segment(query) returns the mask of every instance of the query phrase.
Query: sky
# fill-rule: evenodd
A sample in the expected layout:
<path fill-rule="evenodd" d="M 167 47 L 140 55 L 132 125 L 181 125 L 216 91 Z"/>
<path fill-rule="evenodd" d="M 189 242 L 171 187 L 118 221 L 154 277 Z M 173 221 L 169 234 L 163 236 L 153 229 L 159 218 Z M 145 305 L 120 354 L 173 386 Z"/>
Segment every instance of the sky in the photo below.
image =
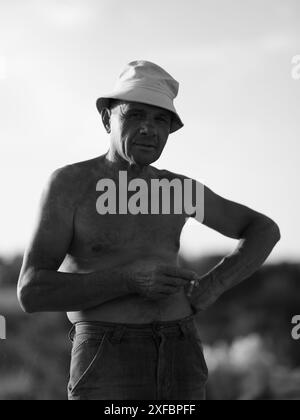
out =
<path fill-rule="evenodd" d="M 180 91 L 175 105 L 186 127 L 170 136 L 165 152 L 155 166 L 189 176 L 202 181 L 217 194 L 266 214 L 279 224 L 282 237 L 268 261 L 300 260 L 298 240 L 300 233 L 299 221 L 300 207 L 299 189 L 300 81 L 292 78 L 292 58 L 300 53 L 300 2 L 296 0 L 153 0 L 149 2 L 138 0 L 0 0 L 0 187 L 1 195 L 0 240 L 0 255 L 9 256 L 23 251 L 30 237 L 40 195 L 48 177 L 58 167 L 99 156 L 108 150 L 109 143 L 95 106 L 98 97 L 111 91 L 118 75 L 127 63 L 139 59 L 151 60 L 163 67 L 180 82 Z M 232 252 L 238 242 L 228 238 L 190 219 L 182 234 L 182 252 L 189 256 Z"/>

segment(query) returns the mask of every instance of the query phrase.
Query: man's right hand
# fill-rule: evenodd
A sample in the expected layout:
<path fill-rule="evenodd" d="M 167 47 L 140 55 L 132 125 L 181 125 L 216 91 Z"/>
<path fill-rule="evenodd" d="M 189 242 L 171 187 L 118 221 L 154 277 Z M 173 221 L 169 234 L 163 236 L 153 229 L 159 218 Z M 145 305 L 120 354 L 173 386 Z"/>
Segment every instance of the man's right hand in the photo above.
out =
<path fill-rule="evenodd" d="M 128 282 L 128 288 L 131 293 L 136 293 L 150 300 L 158 300 L 166 298 L 169 296 L 179 292 L 181 288 L 188 286 L 190 282 L 198 278 L 198 274 L 193 271 L 182 268 L 177 266 L 152 262 L 145 261 L 129 269 Z"/>

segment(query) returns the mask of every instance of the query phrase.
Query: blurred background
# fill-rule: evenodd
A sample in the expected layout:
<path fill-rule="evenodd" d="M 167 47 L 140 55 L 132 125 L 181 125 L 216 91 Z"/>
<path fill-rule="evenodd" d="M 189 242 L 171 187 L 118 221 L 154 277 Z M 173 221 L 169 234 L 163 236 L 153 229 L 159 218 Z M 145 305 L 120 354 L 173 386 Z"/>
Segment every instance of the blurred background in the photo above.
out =
<path fill-rule="evenodd" d="M 0 225 L 0 313 L 7 319 L 7 340 L 0 341 L 0 399 L 28 399 L 32 400 L 65 399 L 71 347 L 67 337 L 70 326 L 64 314 L 23 315 L 16 299 L 16 286 L 24 250 L 30 237 L 41 192 L 49 175 L 60 166 L 98 156 L 108 151 L 108 140 L 95 107 L 97 97 L 111 91 L 117 77 L 126 63 L 138 59 L 150 60 L 162 66 L 180 82 L 180 91 L 176 106 L 185 124 L 183 129 L 171 136 L 164 153 L 156 166 L 200 180 L 221 196 L 241 203 L 273 218 L 280 226 L 282 239 L 263 267 L 243 284 L 223 296 L 219 302 L 197 319 L 201 327 L 210 374 L 208 397 L 213 400 L 300 399 L 300 343 L 291 337 L 293 315 L 300 315 L 300 256 L 298 242 L 300 234 L 300 199 L 297 191 L 299 186 L 300 80 L 294 77 L 292 58 L 300 54 L 300 4 L 298 0 L 154 0 L 150 2 L 131 0 L 0 0 L 0 138 L 1 142 L 0 169 L 1 210 Z M 237 243 L 191 220 L 185 227 L 181 239 L 181 263 L 204 274 L 236 247 Z"/>

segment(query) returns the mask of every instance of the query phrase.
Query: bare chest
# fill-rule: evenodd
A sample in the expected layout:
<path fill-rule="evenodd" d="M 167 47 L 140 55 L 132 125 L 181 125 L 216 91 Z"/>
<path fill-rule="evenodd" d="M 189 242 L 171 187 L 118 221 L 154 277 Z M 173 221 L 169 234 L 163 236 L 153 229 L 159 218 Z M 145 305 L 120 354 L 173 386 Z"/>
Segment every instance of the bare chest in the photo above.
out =
<path fill-rule="evenodd" d="M 99 193 L 91 186 L 84 199 L 77 207 L 74 223 L 74 229 L 73 250 L 75 254 L 87 256 L 108 255 L 115 253 L 124 253 L 135 250 L 151 250 L 159 252 L 166 250 L 171 251 L 178 252 L 180 245 L 180 237 L 185 221 L 184 215 L 170 214 L 129 214 L 100 214 L 97 210 L 97 201 L 99 198 Z M 129 197 L 134 193 L 129 193 Z"/>

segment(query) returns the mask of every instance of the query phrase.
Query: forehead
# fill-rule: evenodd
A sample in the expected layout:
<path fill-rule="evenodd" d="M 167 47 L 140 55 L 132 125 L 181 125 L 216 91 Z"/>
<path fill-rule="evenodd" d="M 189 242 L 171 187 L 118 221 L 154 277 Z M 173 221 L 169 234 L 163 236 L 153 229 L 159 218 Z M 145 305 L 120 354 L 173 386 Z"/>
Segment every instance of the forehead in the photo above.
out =
<path fill-rule="evenodd" d="M 171 115 L 171 112 L 165 109 L 151 105 L 135 102 L 127 102 L 123 101 L 125 102 L 120 102 L 120 106 L 123 111 L 127 111 L 136 110 L 149 113 L 156 113 L 168 115 Z"/>

